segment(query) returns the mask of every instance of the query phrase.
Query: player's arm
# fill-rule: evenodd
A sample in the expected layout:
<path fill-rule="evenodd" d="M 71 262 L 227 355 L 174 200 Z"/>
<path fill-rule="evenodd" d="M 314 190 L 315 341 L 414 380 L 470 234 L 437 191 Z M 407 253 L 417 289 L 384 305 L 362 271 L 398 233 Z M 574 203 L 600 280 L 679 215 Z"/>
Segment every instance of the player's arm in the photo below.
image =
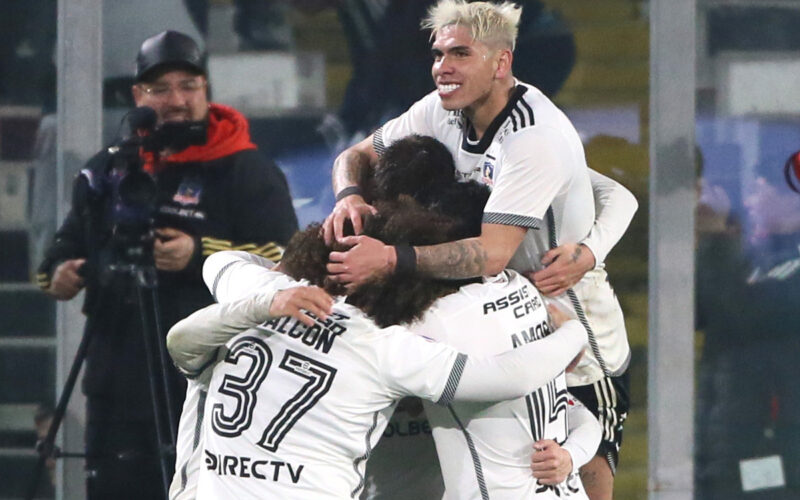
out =
<path fill-rule="evenodd" d="M 452 401 L 498 401 L 518 398 L 536 390 L 564 371 L 571 360 L 581 352 L 588 340 L 584 327 L 576 320 L 569 320 L 546 338 L 488 358 L 460 355 L 451 372 L 445 390 L 436 403 L 441 404 L 448 404 Z"/>
<path fill-rule="evenodd" d="M 337 202 L 332 212 L 323 223 L 323 232 L 326 243 L 329 245 L 335 240 L 343 237 L 343 229 L 345 220 L 351 220 L 355 234 L 360 234 L 363 227 L 361 217 L 368 213 L 374 213 L 374 208 L 366 203 L 361 190 L 365 179 L 369 178 L 372 174 L 372 168 L 377 164 L 378 156 L 373 147 L 373 136 L 371 135 L 361 142 L 346 149 L 335 159 L 332 172 L 332 183 Z"/>
<path fill-rule="evenodd" d="M 546 253 L 542 259 L 545 268 L 528 276 L 542 293 L 552 296 L 559 295 L 578 282 L 584 274 L 603 262 L 608 254 L 621 238 L 627 229 L 638 207 L 638 202 L 629 190 L 614 180 L 590 169 L 589 173 L 594 197 L 596 217 L 591 231 L 581 242 L 564 244 Z"/>
<path fill-rule="evenodd" d="M 333 300 L 325 292 L 316 287 L 289 287 L 294 281 L 273 269 L 273 262 L 260 256 L 243 252 L 230 251 L 215 253 L 206 260 L 203 270 L 203 277 L 212 294 L 219 302 L 198 311 L 174 325 L 167 337 L 167 347 L 176 365 L 186 373 L 196 375 L 212 360 L 217 349 L 240 332 L 258 325 L 273 317 L 290 315 L 308 324 L 314 323 L 302 310 L 309 311 L 323 318 L 329 312 Z"/>
<path fill-rule="evenodd" d="M 555 197 L 571 180 L 576 170 L 564 164 L 566 160 L 559 143 L 562 139 L 547 128 L 518 138 L 508 138 L 504 144 L 507 163 L 503 168 L 502 176 L 498 179 L 486 204 L 480 236 L 436 245 L 415 247 L 412 253 L 409 248 L 388 246 L 376 240 L 363 237 L 346 238 L 341 242 L 354 246 L 347 252 L 331 252 L 328 269 L 333 278 L 341 282 L 358 285 L 373 277 L 415 268 L 437 278 L 456 279 L 495 274 L 504 269 L 522 241 L 528 229 L 542 227 L 547 210 Z"/>
<path fill-rule="evenodd" d="M 365 236 L 355 236 L 343 238 L 342 243 L 353 246 L 346 252 L 331 252 L 329 258 L 328 271 L 334 279 L 358 286 L 374 276 L 415 269 L 434 277 L 444 279 L 458 279 L 497 274 L 505 268 L 525 235 L 527 228 L 510 225 L 483 223 L 480 236 L 434 245 L 414 247 L 410 254 L 414 264 L 410 267 L 402 263 L 402 256 L 398 260 L 398 250 L 402 253 L 404 249 L 385 244 L 376 239 Z"/>
<path fill-rule="evenodd" d="M 221 251 L 211 255 L 205 260 L 202 273 L 205 284 L 216 301 L 222 303 L 240 299 L 284 276 L 275 271 L 275 263 L 267 258 L 249 252 L 237 251 Z"/>
<path fill-rule="evenodd" d="M 194 313 L 175 324 L 170 330 L 167 336 L 167 348 L 177 367 L 188 376 L 194 376 L 200 373 L 215 357 L 216 350 L 239 333 L 262 324 L 272 318 L 283 316 L 291 316 L 310 326 L 314 325 L 314 319 L 307 314 L 308 311 L 318 318 L 326 318 L 332 304 L 332 298 L 320 288 L 303 286 L 279 290 L 267 288 L 242 299 L 224 303 L 213 304 Z"/>
<path fill-rule="evenodd" d="M 578 401 L 570 397 L 570 404 L 567 408 L 569 425 L 567 440 L 561 445 L 552 440 L 540 440 L 533 444 L 534 449 L 531 461 L 531 469 L 534 477 L 542 484 L 554 485 L 563 482 L 571 473 L 575 472 L 593 457 L 600 443 L 602 430 L 596 418 Z"/>

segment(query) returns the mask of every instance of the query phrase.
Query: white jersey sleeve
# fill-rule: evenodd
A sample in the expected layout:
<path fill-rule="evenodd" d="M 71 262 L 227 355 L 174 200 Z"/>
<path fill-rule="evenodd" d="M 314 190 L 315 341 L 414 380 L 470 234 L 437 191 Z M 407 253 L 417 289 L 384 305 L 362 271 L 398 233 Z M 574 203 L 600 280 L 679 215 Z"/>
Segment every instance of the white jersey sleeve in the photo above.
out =
<path fill-rule="evenodd" d="M 373 148 L 379 156 L 383 154 L 384 150 L 396 141 L 412 134 L 435 136 L 436 132 L 434 124 L 436 120 L 437 111 L 440 106 L 435 90 L 412 105 L 409 109 L 399 116 L 387 122 L 373 134 Z"/>
<path fill-rule="evenodd" d="M 546 338 L 497 355 L 487 357 L 467 356 L 446 345 L 409 332 L 401 327 L 389 327 L 387 331 L 397 328 L 391 335 L 386 336 L 377 362 L 382 366 L 386 386 L 392 398 L 397 399 L 406 396 L 416 396 L 444 405 L 457 401 L 499 401 L 521 397 L 541 387 L 563 371 L 567 365 L 586 345 L 586 330 L 577 320 L 570 320 Z"/>
<path fill-rule="evenodd" d="M 167 348 L 176 366 L 188 377 L 198 377 L 216 358 L 217 349 L 240 332 L 265 322 L 271 318 L 269 312 L 273 297 L 277 291 L 301 284 L 281 273 L 270 270 L 267 266 L 270 261 L 244 252 L 220 252 L 209 257 L 204 268 L 204 279 L 221 302 L 199 310 L 175 324 L 167 334 Z"/>
<path fill-rule="evenodd" d="M 601 267 L 611 249 L 615 246 L 624 234 L 638 208 L 638 202 L 632 193 L 618 182 L 595 171 L 590 169 L 589 174 L 595 201 L 596 218 L 590 233 L 580 243 L 587 246 L 595 256 L 596 267 Z"/>
<path fill-rule="evenodd" d="M 377 363 L 381 370 L 385 385 L 391 398 L 398 400 L 406 396 L 414 396 L 433 401 L 438 401 L 447 396 L 448 383 L 458 384 L 465 356 L 445 344 L 430 341 L 413 334 L 404 328 L 395 326 L 387 328 L 382 347 L 377 353 Z"/>
<path fill-rule="evenodd" d="M 555 129 L 541 126 L 525 129 L 506 138 L 502 152 L 502 172 L 495 183 L 484 210 L 484 223 L 512 225 L 536 229 L 542 227 L 546 212 L 556 196 L 567 190 L 573 174 L 573 162 L 567 161 L 565 155 L 568 148 L 563 139 Z"/>
<path fill-rule="evenodd" d="M 460 383 L 450 399 L 446 399 L 447 393 L 443 394 L 440 403 L 446 404 L 452 401 L 499 401 L 521 397 L 536 390 L 561 373 L 564 369 L 586 345 L 586 331 L 578 320 L 569 320 L 546 338 L 488 358 L 469 357 L 465 364 Z"/>
<path fill-rule="evenodd" d="M 567 410 L 569 426 L 567 439 L 561 446 L 570 453 L 573 465 L 573 473 L 593 458 L 600 444 L 602 433 L 602 429 L 598 421 L 590 411 L 579 401 L 570 394 Z"/>
<path fill-rule="evenodd" d="M 222 251 L 210 255 L 206 260 L 203 266 L 203 278 L 207 287 L 217 302 L 225 302 L 235 300 L 250 294 L 256 289 L 270 282 L 275 276 L 275 272 L 271 270 L 275 265 L 273 261 L 248 252 L 238 251 Z"/>

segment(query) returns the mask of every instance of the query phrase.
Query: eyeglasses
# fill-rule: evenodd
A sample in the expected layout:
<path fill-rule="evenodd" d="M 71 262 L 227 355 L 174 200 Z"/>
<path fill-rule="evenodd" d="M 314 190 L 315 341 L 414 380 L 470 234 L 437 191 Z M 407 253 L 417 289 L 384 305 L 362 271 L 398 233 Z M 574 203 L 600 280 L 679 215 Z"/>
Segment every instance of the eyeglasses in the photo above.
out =
<path fill-rule="evenodd" d="M 145 93 L 154 98 L 159 99 L 163 99 L 170 95 L 173 90 L 176 90 L 183 95 L 193 94 L 205 88 L 206 84 L 205 80 L 188 80 L 179 82 L 177 86 L 173 86 L 166 84 L 145 85 L 141 84 L 140 86 Z"/>

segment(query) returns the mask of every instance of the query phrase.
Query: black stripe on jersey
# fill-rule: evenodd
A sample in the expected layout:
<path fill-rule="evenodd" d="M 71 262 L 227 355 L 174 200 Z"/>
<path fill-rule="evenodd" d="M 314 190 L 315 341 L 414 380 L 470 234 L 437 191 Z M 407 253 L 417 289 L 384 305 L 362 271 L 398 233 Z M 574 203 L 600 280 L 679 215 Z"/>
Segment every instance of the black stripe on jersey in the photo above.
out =
<path fill-rule="evenodd" d="M 588 336 L 589 344 L 593 354 L 597 360 L 603 372 L 607 376 L 611 376 L 602 357 L 599 348 L 596 337 L 589 324 L 579 300 L 573 289 L 569 287 L 567 294 L 579 320 L 586 330 Z M 554 250 L 558 245 L 555 227 L 555 217 L 551 206 L 547 211 L 546 216 L 549 227 L 549 238 L 550 248 Z"/>
<path fill-rule="evenodd" d="M 534 414 L 535 415 L 536 431 L 534 434 L 534 439 L 538 441 L 543 437 L 543 430 L 545 429 L 546 419 L 546 408 L 544 402 L 544 397 L 541 388 L 531 395 L 535 411 Z"/>
<path fill-rule="evenodd" d="M 482 223 L 499 224 L 513 226 L 524 227 L 532 229 L 539 229 L 542 223 L 541 219 L 519 215 L 493 212 L 487 212 L 483 214 Z"/>
<path fill-rule="evenodd" d="M 211 293 L 214 299 L 218 302 L 217 295 L 216 293 L 219 282 L 222 276 L 230 267 L 236 263 L 236 261 L 232 262 L 228 262 L 216 275 L 212 286 Z"/>
<path fill-rule="evenodd" d="M 193 453 L 197 448 L 199 446 L 204 416 L 204 408 L 207 395 L 207 391 L 201 390 L 199 398 L 198 397 L 197 411 L 192 448 Z M 188 467 L 191 460 L 191 454 L 186 458 L 186 462 L 180 467 L 181 475 L 181 486 L 175 497 L 180 496 L 180 495 L 186 488 L 188 481 Z"/>
<path fill-rule="evenodd" d="M 445 387 L 440 398 L 435 404 L 448 405 L 453 399 L 465 366 L 468 356 L 462 353 L 459 353 L 455 360 Z"/>
<path fill-rule="evenodd" d="M 373 134 L 373 148 L 377 155 L 381 156 L 384 154 L 386 147 L 383 140 L 383 136 L 382 127 L 376 130 Z"/>
<path fill-rule="evenodd" d="M 528 120 L 528 126 L 531 126 L 535 124 L 534 112 L 528 103 L 524 99 L 520 99 L 519 104 L 517 108 L 523 111 L 523 113 L 527 116 Z"/>
<path fill-rule="evenodd" d="M 532 397 L 533 393 L 532 393 L 525 396 L 525 401 L 529 420 L 531 433 L 535 442 L 537 441 L 536 437 L 537 435 L 535 418 L 534 417 Z"/>
<path fill-rule="evenodd" d="M 516 109 L 511 111 L 510 118 L 512 126 L 512 130 L 515 132 L 524 126 L 522 120 L 522 119 L 519 115 L 518 111 Z"/>
<path fill-rule="evenodd" d="M 522 85 L 517 85 L 513 91 L 508 102 L 501 112 L 497 115 L 486 130 L 481 139 L 477 144 L 470 144 L 467 140 L 467 133 L 462 134 L 462 140 L 461 149 L 469 153 L 484 154 L 493 141 L 494 137 L 502 125 L 503 125 L 528 89 Z M 463 129 L 468 130 L 472 128 L 471 123 Z"/>
<path fill-rule="evenodd" d="M 579 320 L 586 330 L 588 336 L 589 344 L 593 354 L 597 360 L 605 376 L 611 376 L 611 375 L 600 352 L 596 337 L 589 324 L 579 300 L 576 294 L 572 288 L 567 290 L 567 294 L 574 308 Z"/>
<path fill-rule="evenodd" d="M 447 405 L 452 416 L 461 430 L 466 440 L 475 471 L 476 480 L 478 484 L 482 500 L 489 500 L 489 496 L 482 469 L 482 466 L 471 436 L 463 424 L 458 417 L 455 411 L 451 405 Z"/>
<path fill-rule="evenodd" d="M 360 477 L 359 482 L 355 489 L 350 494 L 351 498 L 355 498 L 359 496 L 360 492 L 364 487 L 366 482 L 365 477 L 359 469 L 359 465 L 363 462 L 367 461 L 371 454 L 371 436 L 377 427 L 378 416 L 380 412 L 375 412 L 373 415 L 373 422 L 370 428 L 365 435 L 365 453 L 361 456 L 357 457 L 353 462 L 353 467 L 356 473 Z"/>

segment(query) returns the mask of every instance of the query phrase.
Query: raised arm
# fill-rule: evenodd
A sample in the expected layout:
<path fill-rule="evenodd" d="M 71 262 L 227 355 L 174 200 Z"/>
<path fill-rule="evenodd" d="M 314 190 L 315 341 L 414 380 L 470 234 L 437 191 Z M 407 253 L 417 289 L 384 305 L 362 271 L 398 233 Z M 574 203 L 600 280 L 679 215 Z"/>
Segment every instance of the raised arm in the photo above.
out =
<path fill-rule="evenodd" d="M 416 269 L 436 278 L 447 279 L 458 279 L 497 274 L 505 268 L 525 235 L 526 228 L 508 225 L 483 223 L 480 236 L 434 245 L 412 247 L 398 247 L 387 245 L 376 239 L 364 236 L 358 236 L 343 238 L 342 243 L 354 246 L 347 252 L 331 252 L 329 258 L 328 271 L 334 279 L 357 286 L 376 276 Z M 398 265 L 398 249 L 401 255 Z M 401 256 L 405 253 L 406 259 Z"/>
<path fill-rule="evenodd" d="M 279 272 L 270 269 L 271 262 L 261 257 L 243 252 L 220 252 L 208 258 L 203 270 L 204 278 L 212 293 L 221 303 L 211 305 L 192 314 L 172 327 L 167 335 L 167 347 L 177 367 L 189 375 L 196 375 L 215 358 L 216 350 L 237 334 L 277 316 L 292 316 L 311 326 L 314 321 L 303 311 L 308 311 L 320 318 L 325 318 L 331 308 L 332 298 L 318 287 L 297 286 L 297 282 Z"/>
<path fill-rule="evenodd" d="M 374 208 L 367 204 L 363 196 L 362 189 L 365 181 L 372 173 L 372 168 L 377 164 L 378 156 L 373 147 L 373 135 L 345 150 L 334 161 L 332 176 L 333 189 L 336 196 L 336 204 L 332 212 L 326 219 L 323 226 L 323 231 L 326 243 L 330 245 L 335 240 L 343 237 L 343 229 L 345 220 L 351 219 L 355 234 L 360 234 L 363 228 L 361 217 L 365 214 L 374 212 Z"/>
<path fill-rule="evenodd" d="M 627 230 L 638 208 L 638 202 L 632 193 L 620 183 L 591 169 L 589 171 L 595 202 L 596 218 L 592 229 L 587 237 L 582 240 L 581 244 L 589 248 L 592 252 L 598 264 L 602 263 Z"/>
<path fill-rule="evenodd" d="M 590 169 L 589 173 L 594 197 L 596 218 L 590 232 L 581 242 L 564 244 L 546 253 L 542 259 L 545 268 L 529 275 L 530 279 L 543 294 L 550 296 L 559 295 L 578 282 L 585 273 L 603 263 L 607 255 L 623 236 L 638 208 L 638 202 L 629 190 L 614 180 Z"/>

